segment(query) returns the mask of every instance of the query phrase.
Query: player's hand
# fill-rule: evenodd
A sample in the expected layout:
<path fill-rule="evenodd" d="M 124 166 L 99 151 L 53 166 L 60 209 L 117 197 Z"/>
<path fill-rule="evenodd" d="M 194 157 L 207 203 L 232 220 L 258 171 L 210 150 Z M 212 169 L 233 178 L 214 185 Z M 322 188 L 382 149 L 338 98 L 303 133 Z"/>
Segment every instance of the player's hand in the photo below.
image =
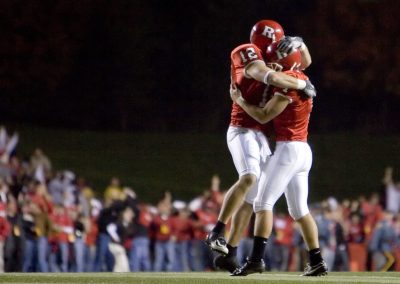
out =
<path fill-rule="evenodd" d="M 316 97 L 316 90 L 314 86 L 311 82 L 310 80 L 306 80 L 306 86 L 303 90 L 304 94 L 310 98 L 312 98 Z"/>
<path fill-rule="evenodd" d="M 290 54 L 291 53 L 296 49 L 299 49 L 304 43 L 302 38 L 300 37 L 295 37 L 285 36 L 278 44 L 277 46 L 278 50 L 282 53 Z"/>
<path fill-rule="evenodd" d="M 242 95 L 241 91 L 239 90 L 235 84 L 231 84 L 230 89 L 230 94 L 232 101 L 236 103 L 236 102 Z"/>

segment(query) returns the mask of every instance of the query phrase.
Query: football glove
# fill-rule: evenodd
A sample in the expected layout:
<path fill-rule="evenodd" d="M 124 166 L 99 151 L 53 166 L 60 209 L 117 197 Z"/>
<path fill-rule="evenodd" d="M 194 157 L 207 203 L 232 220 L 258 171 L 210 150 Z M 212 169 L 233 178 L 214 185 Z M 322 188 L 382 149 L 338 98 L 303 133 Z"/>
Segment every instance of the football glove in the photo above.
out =
<path fill-rule="evenodd" d="M 306 86 L 303 90 L 304 94 L 310 98 L 312 98 L 316 97 L 316 90 L 314 86 L 311 82 L 310 80 L 306 80 Z"/>
<path fill-rule="evenodd" d="M 290 54 L 295 49 L 299 49 L 302 45 L 304 43 L 302 38 L 300 37 L 294 37 L 286 36 L 279 42 L 277 46 L 278 50 L 282 53 Z"/>

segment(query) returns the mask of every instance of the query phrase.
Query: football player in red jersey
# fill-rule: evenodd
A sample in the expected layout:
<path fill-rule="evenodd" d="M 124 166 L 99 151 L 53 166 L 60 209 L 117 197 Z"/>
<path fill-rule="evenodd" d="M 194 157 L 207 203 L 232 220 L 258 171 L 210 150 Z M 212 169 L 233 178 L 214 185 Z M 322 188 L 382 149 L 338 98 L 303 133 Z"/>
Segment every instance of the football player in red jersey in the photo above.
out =
<path fill-rule="evenodd" d="M 249 222 L 252 212 L 252 205 L 257 193 L 257 183 L 262 168 L 266 163 L 271 153 L 267 140 L 264 134 L 266 127 L 258 122 L 246 113 L 235 101 L 232 106 L 231 120 L 227 135 L 227 141 L 234 163 L 239 175 L 239 179 L 228 191 L 224 199 L 217 223 L 207 237 L 206 242 L 210 248 L 230 257 L 228 258 L 216 258 L 216 266 L 232 271 L 238 267 L 236 260 L 236 249 L 244 229 Z M 242 92 L 244 98 L 255 107 L 262 108 L 266 103 L 270 86 L 300 90 L 311 97 L 315 96 L 315 89 L 307 78 L 296 78 L 270 68 L 264 63 L 263 52 L 271 43 L 284 38 L 284 32 L 282 28 L 277 22 L 270 20 L 262 20 L 253 27 L 250 37 L 251 43 L 238 46 L 231 52 L 231 75 L 232 83 L 238 86 Z M 289 52 L 294 48 L 299 48 L 304 56 L 300 68 L 307 68 L 311 62 L 311 57 L 305 44 L 298 38 L 287 37 L 283 41 L 283 52 Z M 227 244 L 222 234 L 227 223 L 233 214 L 231 233 Z"/>
<path fill-rule="evenodd" d="M 310 263 L 306 267 L 303 276 L 319 276 L 327 274 L 327 267 L 321 256 L 318 239 L 318 231 L 314 220 L 309 211 L 307 203 L 308 191 L 308 177 L 312 162 L 312 153 L 307 141 L 309 120 L 312 107 L 312 98 L 305 96 L 296 90 L 288 88 L 273 88 L 273 96 L 263 108 L 256 107 L 240 95 L 240 90 L 232 86 L 231 92 L 232 100 L 235 102 L 253 118 L 261 124 L 267 123 L 273 119 L 273 123 L 276 136 L 276 149 L 265 170 L 261 173 L 258 192 L 253 204 L 256 214 L 253 249 L 252 253 L 244 265 L 233 272 L 232 276 L 244 276 L 251 273 L 262 272 L 265 267 L 263 258 L 267 241 L 271 234 L 273 222 L 273 206 L 284 192 L 286 198 L 290 215 L 301 227 L 304 240 L 308 247 Z M 280 67 L 287 75 L 306 80 L 307 76 L 300 70 L 301 62 L 301 53 L 296 49 L 292 50 L 290 54 L 282 53 L 278 48 L 278 43 L 273 43 L 268 48 L 266 54 L 266 60 Z"/>

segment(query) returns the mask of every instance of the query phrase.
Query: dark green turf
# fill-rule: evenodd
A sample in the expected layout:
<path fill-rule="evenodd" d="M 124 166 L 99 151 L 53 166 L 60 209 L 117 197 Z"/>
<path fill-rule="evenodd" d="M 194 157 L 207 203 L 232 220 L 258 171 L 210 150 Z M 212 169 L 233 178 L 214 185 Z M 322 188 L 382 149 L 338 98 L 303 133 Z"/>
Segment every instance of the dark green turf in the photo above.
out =
<path fill-rule="evenodd" d="M 225 133 L 209 134 L 128 133 L 86 132 L 37 128 L 20 125 L 15 127 L 19 129 L 21 142 L 18 149 L 21 154 L 30 154 L 36 146 L 41 146 L 49 156 L 57 169 L 69 168 L 83 175 L 93 182 L 99 192 L 103 191 L 111 175 L 120 176 L 124 184 L 130 185 L 139 192 L 139 196 L 145 200 L 153 202 L 165 190 L 171 190 L 177 198 L 188 200 L 200 193 L 209 186 L 211 174 L 218 173 L 222 176 L 222 187 L 226 189 L 235 181 L 237 175 L 226 145 Z M 384 167 L 392 164 L 398 177 L 400 172 L 400 155 L 396 155 L 400 146 L 400 136 L 390 136 L 358 135 L 350 134 L 309 135 L 314 154 L 314 162 L 310 177 L 310 201 L 317 201 L 332 195 L 339 197 L 355 197 L 359 194 L 367 194 L 379 189 Z"/>

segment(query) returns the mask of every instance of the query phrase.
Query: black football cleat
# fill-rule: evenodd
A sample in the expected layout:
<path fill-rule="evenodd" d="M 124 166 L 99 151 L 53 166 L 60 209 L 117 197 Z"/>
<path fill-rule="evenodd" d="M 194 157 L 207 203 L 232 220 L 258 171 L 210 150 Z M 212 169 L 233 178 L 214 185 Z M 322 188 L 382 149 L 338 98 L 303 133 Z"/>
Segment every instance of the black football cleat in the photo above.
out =
<path fill-rule="evenodd" d="M 211 232 L 207 235 L 205 242 L 210 248 L 212 250 L 220 253 L 224 255 L 227 255 L 229 251 L 227 247 L 227 243 L 224 237 L 220 236 L 217 233 Z"/>
<path fill-rule="evenodd" d="M 322 276 L 327 275 L 328 270 L 327 268 L 327 264 L 324 262 L 326 261 L 321 261 L 321 262 L 313 266 L 312 266 L 309 264 L 308 263 L 304 271 L 304 273 L 300 276 Z"/>
<path fill-rule="evenodd" d="M 218 269 L 228 271 L 231 273 L 233 273 L 236 269 L 240 267 L 235 256 L 229 256 L 219 255 L 214 258 L 214 266 Z"/>
<path fill-rule="evenodd" d="M 237 268 L 232 274 L 231 272 L 231 276 L 246 276 L 249 274 L 257 273 L 261 273 L 265 271 L 265 264 L 262 258 L 260 261 L 251 261 L 248 257 L 245 263 L 242 267 Z"/>

